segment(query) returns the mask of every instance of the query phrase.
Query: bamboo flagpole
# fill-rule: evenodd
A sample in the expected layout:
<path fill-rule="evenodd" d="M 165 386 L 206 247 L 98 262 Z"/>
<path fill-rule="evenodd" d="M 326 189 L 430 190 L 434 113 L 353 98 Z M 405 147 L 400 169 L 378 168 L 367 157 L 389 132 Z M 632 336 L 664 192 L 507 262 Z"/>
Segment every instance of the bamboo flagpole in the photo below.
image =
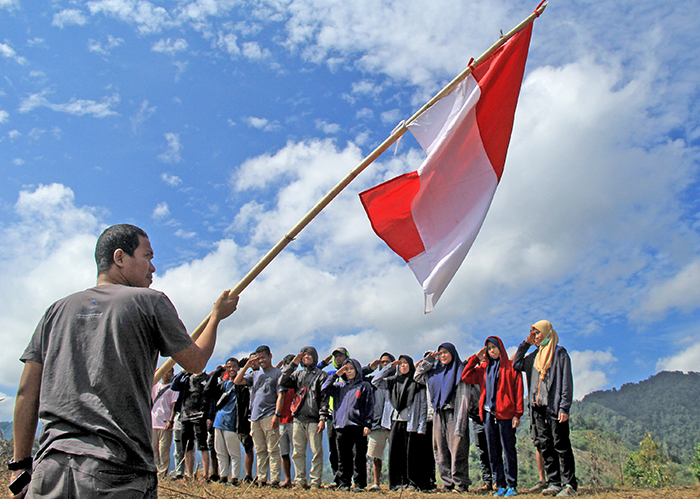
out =
<path fill-rule="evenodd" d="M 478 58 L 469 62 L 468 67 L 457 76 L 411 117 L 399 125 L 387 139 L 383 142 L 352 170 L 313 207 L 248 273 L 230 292 L 235 296 L 239 295 L 271 262 L 321 211 L 365 169 L 404 134 L 408 130 L 407 125 L 411 123 L 441 99 L 447 95 L 477 67 L 516 34 L 524 29 L 542 14 L 549 2 L 543 0 L 532 14 L 503 36 Z M 162 367 L 157 370 L 154 377 L 154 384 L 158 382 L 169 369 L 174 366 L 175 362 L 172 358 L 166 361 Z M 210 318 L 211 312 L 191 334 L 192 339 L 196 340 L 202 333 Z"/>

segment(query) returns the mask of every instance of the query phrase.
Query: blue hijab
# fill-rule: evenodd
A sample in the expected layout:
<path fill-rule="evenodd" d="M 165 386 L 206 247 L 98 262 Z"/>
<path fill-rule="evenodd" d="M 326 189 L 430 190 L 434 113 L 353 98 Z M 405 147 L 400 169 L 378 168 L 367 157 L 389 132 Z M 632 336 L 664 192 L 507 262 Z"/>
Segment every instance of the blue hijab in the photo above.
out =
<path fill-rule="evenodd" d="M 432 404 L 435 410 L 443 409 L 451 400 L 457 386 L 461 380 L 462 368 L 461 361 L 454 345 L 447 342 L 440 345 L 438 349 L 443 348 L 447 350 L 451 355 L 452 359 L 450 363 L 446 365 L 439 362 L 428 382 L 429 386 Z"/>

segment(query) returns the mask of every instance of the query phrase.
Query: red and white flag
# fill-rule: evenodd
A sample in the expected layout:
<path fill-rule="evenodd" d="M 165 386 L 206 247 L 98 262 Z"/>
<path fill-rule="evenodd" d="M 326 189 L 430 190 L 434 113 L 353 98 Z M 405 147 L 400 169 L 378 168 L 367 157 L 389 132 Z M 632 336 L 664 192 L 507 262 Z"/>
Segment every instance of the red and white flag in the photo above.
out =
<path fill-rule="evenodd" d="M 466 256 L 481 227 L 502 174 L 527 57 L 532 30 L 532 24 L 516 34 L 482 63 L 448 95 L 440 100 L 408 126 L 428 156 L 417 171 L 404 174 L 361 193 L 360 197 L 375 232 L 400 256 L 406 261 L 424 288 L 425 314 L 432 310 Z"/>

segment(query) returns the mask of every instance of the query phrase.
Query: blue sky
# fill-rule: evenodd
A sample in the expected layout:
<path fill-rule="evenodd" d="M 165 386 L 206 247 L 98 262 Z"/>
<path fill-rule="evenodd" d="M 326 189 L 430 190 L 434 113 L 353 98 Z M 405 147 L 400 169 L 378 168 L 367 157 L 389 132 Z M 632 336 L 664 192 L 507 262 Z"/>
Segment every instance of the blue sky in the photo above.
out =
<path fill-rule="evenodd" d="M 153 287 L 169 294 L 190 331 L 199 324 L 222 289 L 233 286 L 336 183 L 448 81 L 535 8 L 538 2 L 430 0 L 379 1 L 295 0 L 113 0 L 36 2 L 0 0 L 0 276 L 0 398 L 0 419 L 9 419 L 22 365 L 18 359 L 43 311 L 56 299 L 94 284 L 93 244 L 104 226 L 132 222 L 148 231 L 156 253 L 157 274 Z M 484 226 L 464 264 L 432 313 L 424 316 L 422 290 L 408 267 L 373 234 L 356 195 L 370 186 L 419 166 L 424 154 L 409 135 L 361 174 L 242 294 L 238 312 L 223 325 L 211 366 L 266 342 L 277 358 L 312 343 L 324 354 L 342 344 L 364 363 L 386 350 L 417 356 L 445 341 L 454 342 L 463 358 L 477 351 L 487 335 L 498 334 L 512 352 L 536 320 L 550 319 L 573 358 L 577 396 L 645 378 L 662 369 L 700 370 L 700 255 L 698 181 L 700 39 L 696 0 L 663 4 L 645 0 L 553 2 L 536 22 L 505 171 Z"/>

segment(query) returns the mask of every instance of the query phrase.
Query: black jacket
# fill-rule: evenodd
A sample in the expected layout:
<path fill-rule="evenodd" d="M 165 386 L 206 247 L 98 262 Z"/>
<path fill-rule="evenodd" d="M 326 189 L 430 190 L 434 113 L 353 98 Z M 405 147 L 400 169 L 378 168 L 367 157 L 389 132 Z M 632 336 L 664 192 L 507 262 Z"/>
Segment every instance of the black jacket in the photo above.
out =
<path fill-rule="evenodd" d="M 570 357 L 564 347 L 557 346 L 553 358 L 547 387 L 548 391 L 548 415 L 552 418 L 557 418 L 559 413 L 569 414 L 573 399 L 573 378 Z M 529 392 L 532 385 L 532 377 L 540 375 L 534 369 L 534 362 L 538 349 L 531 353 L 526 355 L 531 345 L 524 341 L 519 346 L 513 360 L 513 369 L 525 372 L 528 382 Z"/>

